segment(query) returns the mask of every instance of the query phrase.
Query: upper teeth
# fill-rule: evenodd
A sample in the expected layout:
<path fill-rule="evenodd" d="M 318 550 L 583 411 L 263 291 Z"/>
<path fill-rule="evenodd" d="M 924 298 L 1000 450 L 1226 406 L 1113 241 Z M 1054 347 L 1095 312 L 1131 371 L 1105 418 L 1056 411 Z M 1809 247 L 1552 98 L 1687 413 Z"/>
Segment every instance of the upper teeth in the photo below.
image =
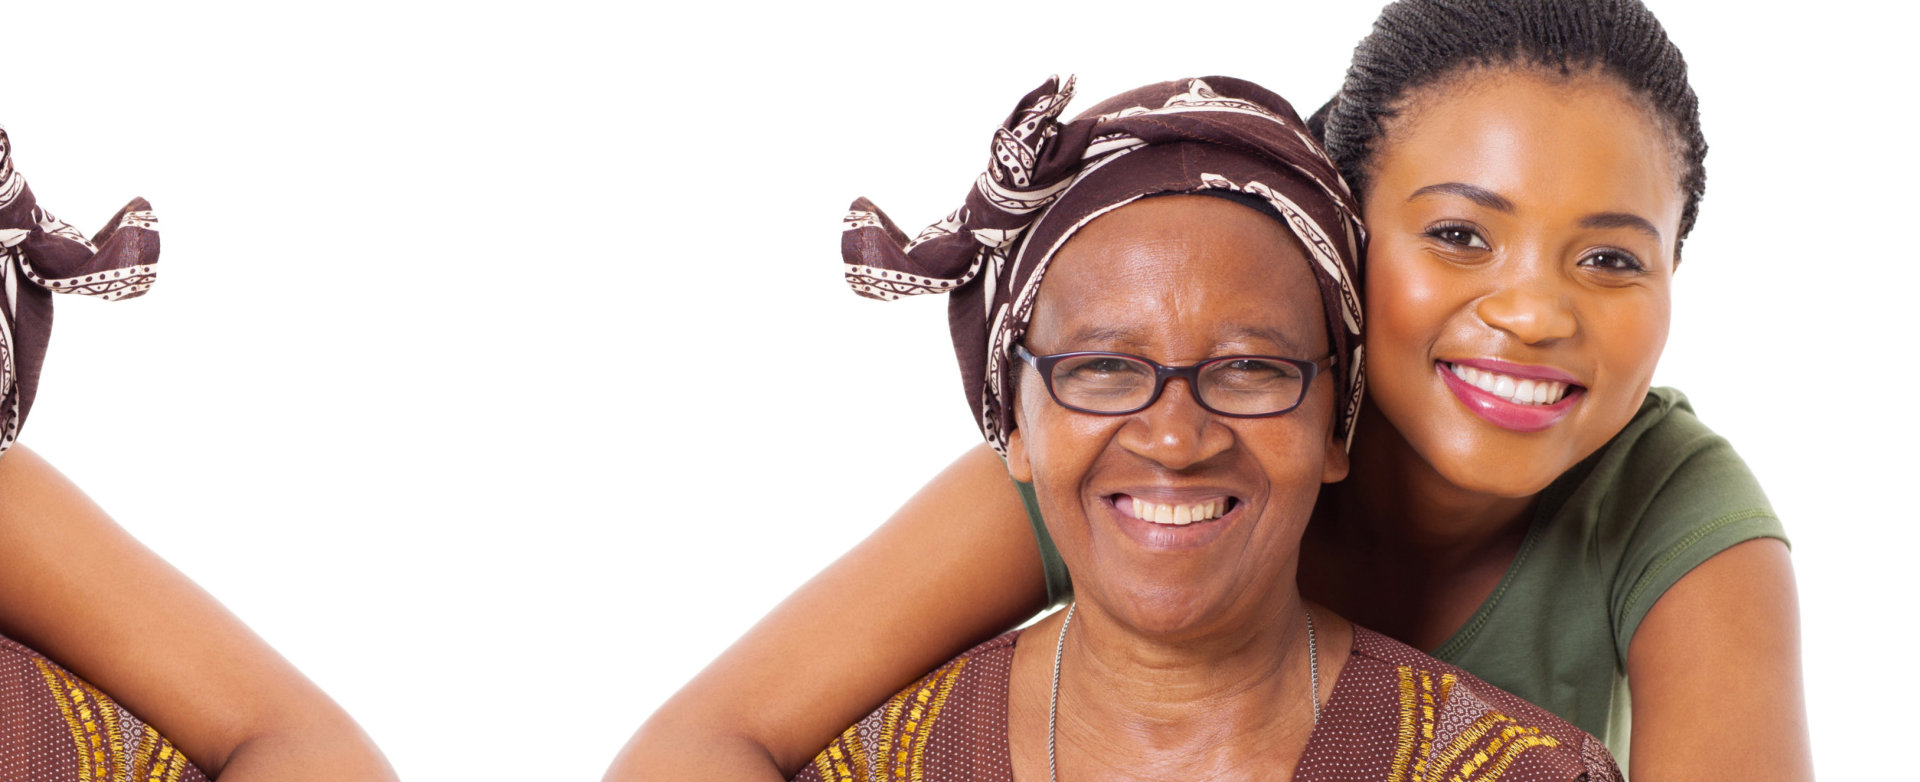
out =
<path fill-rule="evenodd" d="M 1210 520 L 1222 516 L 1226 510 L 1227 500 L 1223 498 L 1192 505 L 1173 505 L 1158 503 L 1130 497 L 1132 514 L 1135 518 L 1159 524 L 1184 525 L 1194 522 Z"/>
<path fill-rule="evenodd" d="M 1521 405 L 1537 405 L 1550 404 L 1560 401 L 1566 394 L 1569 384 L 1555 381 L 1524 379 L 1459 364 L 1447 364 L 1452 372 L 1458 377 L 1484 391 Z"/>

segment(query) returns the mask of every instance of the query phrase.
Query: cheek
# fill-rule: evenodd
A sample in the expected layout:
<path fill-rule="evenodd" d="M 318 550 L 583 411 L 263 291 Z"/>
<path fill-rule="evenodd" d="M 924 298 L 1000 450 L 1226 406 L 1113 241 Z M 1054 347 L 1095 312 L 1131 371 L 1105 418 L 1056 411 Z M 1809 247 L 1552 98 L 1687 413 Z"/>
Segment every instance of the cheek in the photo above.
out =
<path fill-rule="evenodd" d="M 1461 310 L 1464 301 L 1471 299 L 1471 292 L 1464 289 L 1456 275 L 1448 275 L 1416 256 L 1417 251 L 1380 241 L 1369 250 L 1367 287 L 1365 297 L 1368 330 L 1366 344 L 1370 365 L 1389 364 L 1380 368 L 1391 375 L 1406 368 L 1389 365 L 1395 361 L 1424 355 L 1437 340 L 1448 320 Z"/>
<path fill-rule="evenodd" d="M 1053 402 L 1037 381 L 1022 385 L 1015 401 L 1016 427 L 1009 439 L 1009 471 L 1018 480 L 1033 483 L 1047 483 L 1051 489 L 1077 484 L 1108 438 L 1106 431 L 1119 423 L 1121 419 L 1085 415 L 1066 410 Z"/>
<path fill-rule="evenodd" d="M 1669 291 L 1663 288 L 1632 296 L 1619 296 L 1592 309 L 1595 315 L 1588 326 L 1601 355 L 1601 367 L 1623 391 L 1632 391 L 1632 406 L 1637 409 L 1639 398 L 1648 386 L 1665 346 L 1670 327 L 1671 305 Z"/>

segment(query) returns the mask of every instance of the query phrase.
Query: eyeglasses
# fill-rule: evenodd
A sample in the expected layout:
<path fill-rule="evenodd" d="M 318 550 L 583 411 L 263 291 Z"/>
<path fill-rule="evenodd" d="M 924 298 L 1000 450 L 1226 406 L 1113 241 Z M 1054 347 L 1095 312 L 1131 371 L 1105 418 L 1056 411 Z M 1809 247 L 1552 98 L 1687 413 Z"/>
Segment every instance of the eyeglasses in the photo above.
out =
<path fill-rule="evenodd" d="M 1037 356 L 1021 345 L 1015 345 L 1016 356 L 1039 372 L 1054 400 L 1067 409 L 1098 415 L 1124 415 L 1144 410 L 1156 402 L 1170 378 L 1186 378 L 1198 404 L 1207 411 L 1227 417 L 1253 418 L 1280 415 L 1298 407 L 1318 372 L 1333 365 L 1333 354 L 1318 361 L 1255 355 L 1224 356 L 1183 367 L 1165 366 L 1136 355 L 1104 352 L 1078 352 Z"/>

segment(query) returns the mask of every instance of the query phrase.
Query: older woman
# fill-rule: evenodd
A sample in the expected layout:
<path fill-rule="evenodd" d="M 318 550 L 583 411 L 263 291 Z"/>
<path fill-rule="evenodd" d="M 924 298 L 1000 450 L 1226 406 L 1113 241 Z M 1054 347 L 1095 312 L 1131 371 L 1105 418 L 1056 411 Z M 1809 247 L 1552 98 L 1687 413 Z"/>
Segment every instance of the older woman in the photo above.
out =
<path fill-rule="evenodd" d="M 822 751 L 799 779 L 1136 777 L 1354 779 L 1613 779 L 1618 769 L 1597 739 L 1472 676 L 1303 601 L 1296 585 L 1301 540 L 1321 484 L 1342 479 L 1361 390 L 1360 311 L 1353 280 L 1361 231 L 1344 185 L 1284 100 L 1246 81 L 1214 78 L 1152 85 L 1121 95 L 1066 125 L 1055 122 L 1072 89 L 1054 82 L 1032 93 L 996 135 L 994 164 L 959 211 L 910 242 L 870 205 L 857 201 L 843 245 L 855 289 L 880 297 L 951 291 L 953 336 L 981 428 L 1017 479 L 1032 482 L 1047 528 L 1076 577 L 1076 601 L 1064 611 L 968 651 L 893 698 Z"/>

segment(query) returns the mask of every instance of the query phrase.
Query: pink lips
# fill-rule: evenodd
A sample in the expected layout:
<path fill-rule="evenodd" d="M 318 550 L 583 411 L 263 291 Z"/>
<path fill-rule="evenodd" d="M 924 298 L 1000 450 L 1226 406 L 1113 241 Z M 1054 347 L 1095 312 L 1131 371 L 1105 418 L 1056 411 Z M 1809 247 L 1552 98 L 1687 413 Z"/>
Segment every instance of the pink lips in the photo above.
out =
<path fill-rule="evenodd" d="M 1549 428 L 1564 418 L 1585 394 L 1585 389 L 1580 387 L 1577 379 L 1565 372 L 1552 368 L 1512 364 L 1507 362 L 1483 359 L 1436 362 L 1434 368 L 1448 388 L 1468 410 L 1496 426 L 1518 432 L 1535 432 Z M 1483 390 L 1461 379 L 1447 368 L 1449 362 L 1526 379 L 1563 382 L 1573 386 L 1560 401 L 1548 405 L 1521 405 Z"/>

